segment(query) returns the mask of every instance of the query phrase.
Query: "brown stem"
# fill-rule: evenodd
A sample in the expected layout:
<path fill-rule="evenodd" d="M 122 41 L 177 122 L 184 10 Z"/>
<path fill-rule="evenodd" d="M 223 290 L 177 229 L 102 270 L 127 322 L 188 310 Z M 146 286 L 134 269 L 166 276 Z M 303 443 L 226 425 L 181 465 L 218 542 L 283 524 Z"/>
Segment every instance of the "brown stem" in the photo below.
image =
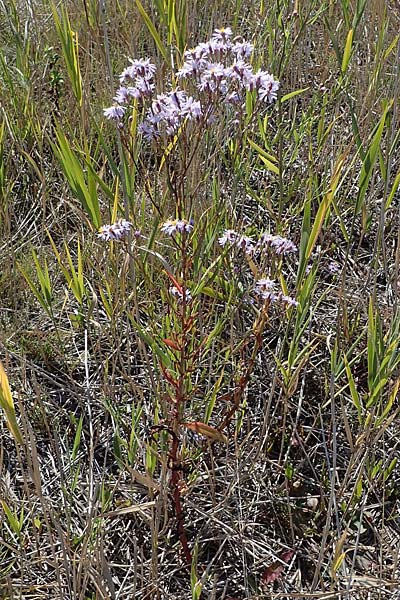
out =
<path fill-rule="evenodd" d="M 257 355 L 262 346 L 262 333 L 266 320 L 263 315 L 254 331 L 255 341 L 251 356 L 248 363 L 246 371 L 241 377 L 236 388 L 234 390 L 230 398 L 233 405 L 231 409 L 229 409 L 224 419 L 218 427 L 218 430 L 222 431 L 226 427 L 228 426 L 239 407 L 244 391 L 250 380 L 254 367 Z"/>
<path fill-rule="evenodd" d="M 175 434 L 172 438 L 172 442 L 170 456 L 171 480 L 171 486 L 175 511 L 177 522 L 177 529 L 179 538 L 185 559 L 188 565 L 192 563 L 192 555 L 189 546 L 186 531 L 184 525 L 184 517 L 180 487 L 180 484 L 182 480 L 182 472 L 177 459 L 178 458 L 179 440 Z"/>

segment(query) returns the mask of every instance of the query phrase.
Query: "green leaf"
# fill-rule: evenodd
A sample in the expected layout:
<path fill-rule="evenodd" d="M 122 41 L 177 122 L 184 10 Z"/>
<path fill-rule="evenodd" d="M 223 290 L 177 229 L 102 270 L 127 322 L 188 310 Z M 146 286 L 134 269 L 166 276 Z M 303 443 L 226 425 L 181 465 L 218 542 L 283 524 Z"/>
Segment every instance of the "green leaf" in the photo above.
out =
<path fill-rule="evenodd" d="M 347 358 L 344 354 L 343 359 L 345 364 L 345 368 L 348 382 L 351 396 L 353 403 L 357 410 L 358 415 L 358 419 L 361 424 L 362 420 L 363 409 L 362 404 L 356 386 Z"/>
<path fill-rule="evenodd" d="M 32 250 L 34 257 L 36 268 L 40 270 L 37 273 L 39 279 L 39 272 L 41 273 L 40 289 L 37 287 L 23 266 L 19 263 L 17 263 L 18 270 L 20 271 L 31 290 L 42 307 L 51 319 L 52 318 L 51 297 L 51 290 L 50 286 L 47 290 L 47 293 L 43 293 L 43 290 L 46 290 L 46 275 L 48 278 L 47 264 L 45 268 L 47 273 L 43 273 L 37 261 L 37 257 L 35 261 L 35 254 Z"/>
<path fill-rule="evenodd" d="M 131 314 L 129 314 L 129 319 L 137 331 L 140 337 L 150 348 L 160 361 L 163 367 L 167 368 L 171 368 L 171 360 L 169 356 L 161 347 L 153 337 L 144 330 Z"/>
<path fill-rule="evenodd" d="M 347 71 L 351 56 L 353 43 L 353 38 L 354 30 L 350 29 L 347 36 L 345 47 L 343 54 L 341 69 L 342 74 L 344 75 Z"/>
<path fill-rule="evenodd" d="M 304 88 L 293 91 L 281 97 L 280 102 L 283 103 L 298 95 L 299 95 L 309 90 L 310 88 L 308 87 L 306 88 Z"/>
<path fill-rule="evenodd" d="M 385 209 L 386 210 L 390 207 L 393 201 L 395 195 L 398 189 L 400 182 L 400 170 L 399 170 L 396 175 L 393 185 L 387 200 L 386 202 Z"/>
<path fill-rule="evenodd" d="M 47 306 L 48 307 L 47 312 L 51 313 L 52 295 L 52 291 L 50 279 L 46 260 L 44 258 L 44 265 L 43 270 L 39 262 L 36 252 L 32 248 L 32 254 L 36 269 L 37 275 L 41 289 L 42 295 Z"/>
<path fill-rule="evenodd" d="M 76 155 L 61 128 L 57 126 L 56 133 L 57 144 L 51 142 L 54 151 L 61 165 L 63 171 L 73 192 L 80 202 L 87 213 L 91 222 L 96 229 L 100 228 L 101 222 L 99 201 L 95 184 L 95 179 L 89 168 L 85 178 L 85 173 Z"/>
<path fill-rule="evenodd" d="M 275 174 L 279 175 L 279 168 L 273 163 L 278 161 L 275 157 L 269 154 L 262 148 L 260 146 L 250 139 L 248 139 L 249 144 L 257 153 L 262 162 L 266 165 L 267 169 L 275 173 Z"/>
<path fill-rule="evenodd" d="M 197 540 L 193 549 L 191 567 L 191 572 L 190 577 L 192 596 L 192 600 L 200 600 L 203 585 L 201 581 L 198 577 L 197 571 L 198 553 L 198 545 Z"/>
<path fill-rule="evenodd" d="M 82 431 L 83 423 L 83 416 L 82 414 L 79 420 L 74 440 L 71 457 L 72 457 L 72 460 L 75 460 L 80 443 Z"/>
<path fill-rule="evenodd" d="M 166 62 L 169 63 L 167 51 L 154 25 L 149 16 L 146 12 L 140 0 L 135 0 L 138 9 L 148 29 L 151 34 L 156 45 L 161 54 Z"/>
<path fill-rule="evenodd" d="M 51 3 L 55 27 L 60 40 L 63 56 L 66 64 L 68 76 L 72 87 L 73 92 L 80 107 L 82 104 L 82 81 L 79 63 L 78 51 L 79 47 L 77 33 L 72 30 L 65 5 L 61 4 L 61 21 L 58 14 L 57 9 L 53 3 Z"/>
<path fill-rule="evenodd" d="M 322 228 L 325 217 L 333 199 L 340 179 L 340 175 L 344 164 L 344 156 L 341 156 L 335 165 L 333 175 L 332 175 L 329 188 L 323 198 L 318 209 L 309 237 L 305 257 L 307 261 L 311 255 Z"/>
<path fill-rule="evenodd" d="M 355 215 L 359 214 L 364 203 L 367 190 L 373 171 L 381 141 L 387 115 L 394 101 L 390 101 L 384 110 L 370 145 L 364 159 L 360 174 L 359 183 L 359 190 L 358 192 L 355 210 Z"/>
<path fill-rule="evenodd" d="M 1 499 L 1 504 L 8 521 L 10 527 L 15 534 L 19 536 L 21 532 L 23 523 L 23 509 L 22 509 L 21 515 L 19 520 L 12 512 L 5 501 Z"/>

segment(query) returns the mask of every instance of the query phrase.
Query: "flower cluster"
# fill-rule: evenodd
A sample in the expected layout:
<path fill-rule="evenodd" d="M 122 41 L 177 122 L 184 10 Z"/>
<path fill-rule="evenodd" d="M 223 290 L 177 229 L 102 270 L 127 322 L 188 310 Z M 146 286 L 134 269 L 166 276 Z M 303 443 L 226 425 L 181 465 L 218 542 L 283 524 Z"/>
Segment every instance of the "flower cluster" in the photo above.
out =
<path fill-rule="evenodd" d="M 260 237 L 257 243 L 257 248 L 262 250 L 269 247 L 272 248 L 276 255 L 280 255 L 297 252 L 297 248 L 295 244 L 290 240 L 286 238 L 282 237 L 278 235 L 274 235 L 267 233 L 263 233 Z"/>
<path fill-rule="evenodd" d="M 177 233 L 191 233 L 193 229 L 193 221 L 188 222 L 187 220 L 181 219 L 174 219 L 176 220 L 169 219 L 161 225 L 161 231 L 171 236 Z"/>
<path fill-rule="evenodd" d="M 300 304 L 295 299 L 282 293 L 281 291 L 276 291 L 276 285 L 275 281 L 267 278 L 257 280 L 255 286 L 255 290 L 256 294 L 262 298 L 262 300 L 272 303 L 280 302 L 287 306 L 292 306 L 296 307 Z"/>
<path fill-rule="evenodd" d="M 250 237 L 243 235 L 233 230 L 229 229 L 224 231 L 223 235 L 218 240 L 219 244 L 223 247 L 226 245 L 237 248 L 243 250 L 246 254 L 250 255 L 254 252 L 255 245 L 253 241 Z"/>
<path fill-rule="evenodd" d="M 179 79 L 194 78 L 199 91 L 223 96 L 225 101 L 232 104 L 236 104 L 242 102 L 247 91 L 256 91 L 258 99 L 263 102 L 272 102 L 276 99 L 279 86 L 279 82 L 267 72 L 262 70 L 254 71 L 252 66 L 245 61 L 251 56 L 254 46 L 245 40 L 232 40 L 232 31 L 230 27 L 223 29 L 216 29 L 211 39 L 185 52 L 184 56 L 185 60 L 182 66 L 176 74 Z"/>
<path fill-rule="evenodd" d="M 120 78 L 121 85 L 117 91 L 114 99 L 114 104 L 110 107 L 103 110 L 104 116 L 109 119 L 113 119 L 120 122 L 124 115 L 128 105 L 132 99 L 144 99 L 151 96 L 155 88 L 153 77 L 156 71 L 156 67 L 147 59 L 143 60 L 130 60 L 131 64 L 121 73 Z"/>
<path fill-rule="evenodd" d="M 297 249 L 295 244 L 290 240 L 281 236 L 271 234 L 266 232 L 262 234 L 257 241 L 247 236 L 230 229 L 224 231 L 223 235 L 219 239 L 219 244 L 223 247 L 227 246 L 240 249 L 254 260 L 261 255 L 269 248 L 278 256 L 295 252 Z M 255 292 L 262 300 L 271 303 L 280 302 L 287 306 L 298 306 L 298 302 L 294 299 L 277 290 L 275 281 L 268 277 L 256 280 L 255 287 Z"/>
<path fill-rule="evenodd" d="M 213 112 L 223 105 L 234 106 L 237 113 L 244 106 L 246 93 L 253 92 L 261 103 L 272 103 L 277 97 L 279 82 L 268 72 L 261 70 L 255 71 L 249 61 L 253 51 L 253 45 L 245 40 L 238 38 L 232 39 L 232 30 L 228 27 L 224 29 L 216 29 L 210 40 L 202 43 L 184 53 L 184 63 L 175 75 L 182 83 L 189 80 L 197 90 L 198 98 L 191 97 L 185 90 L 178 87 L 169 92 L 157 95 L 145 112 L 145 116 L 138 129 L 148 141 L 156 140 L 165 136 L 174 136 L 186 121 L 198 121 L 203 118 L 208 122 L 212 122 L 214 117 Z M 120 86 L 113 99 L 115 103 L 103 111 L 106 118 L 115 120 L 122 128 L 122 120 L 132 100 L 140 101 L 142 105 L 153 96 L 155 87 L 154 78 L 156 67 L 147 59 L 131 60 L 129 65 L 120 75 Z"/>
<path fill-rule="evenodd" d="M 101 239 L 105 241 L 116 241 L 120 240 L 125 237 L 132 227 L 132 223 L 124 219 L 119 219 L 116 223 L 112 224 L 103 225 L 99 230 L 97 235 Z"/>
<path fill-rule="evenodd" d="M 223 246 L 227 245 L 244 250 L 246 254 L 251 255 L 258 251 L 264 251 L 270 247 L 276 255 L 280 255 L 297 252 L 297 246 L 290 240 L 284 237 L 277 235 L 273 235 L 269 233 L 263 233 L 257 242 L 256 242 L 251 238 L 233 230 L 225 230 L 223 234 L 218 240 L 220 245 Z"/>
<path fill-rule="evenodd" d="M 138 129 L 146 139 L 150 140 L 162 137 L 164 132 L 169 136 L 175 135 L 186 120 L 195 120 L 200 118 L 202 114 L 202 110 L 200 102 L 195 100 L 184 91 L 177 88 L 168 93 L 159 95 L 152 103 L 151 107 L 147 112 L 146 117 L 140 125 Z"/>

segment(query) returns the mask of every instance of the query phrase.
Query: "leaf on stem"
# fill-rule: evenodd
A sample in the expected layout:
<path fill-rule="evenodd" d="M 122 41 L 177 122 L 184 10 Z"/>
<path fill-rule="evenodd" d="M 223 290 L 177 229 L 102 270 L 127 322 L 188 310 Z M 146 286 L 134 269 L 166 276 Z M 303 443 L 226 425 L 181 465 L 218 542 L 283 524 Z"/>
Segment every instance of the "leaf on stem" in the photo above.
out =
<path fill-rule="evenodd" d="M 0 405 L 5 413 L 7 425 L 17 444 L 22 444 L 23 441 L 21 433 L 17 423 L 14 404 L 9 384 L 7 375 L 0 361 Z"/>
<path fill-rule="evenodd" d="M 289 562 L 291 560 L 295 553 L 293 550 L 288 550 L 280 554 L 279 560 L 273 562 L 270 566 L 266 568 L 262 575 L 262 581 L 265 583 L 270 583 L 274 581 L 279 578 L 282 574 L 284 570 Z"/>
<path fill-rule="evenodd" d="M 224 443 L 228 442 L 227 438 L 222 432 L 215 428 L 202 422 L 194 421 L 195 422 L 185 423 L 182 424 L 184 427 L 202 435 L 213 441 L 219 441 Z"/>

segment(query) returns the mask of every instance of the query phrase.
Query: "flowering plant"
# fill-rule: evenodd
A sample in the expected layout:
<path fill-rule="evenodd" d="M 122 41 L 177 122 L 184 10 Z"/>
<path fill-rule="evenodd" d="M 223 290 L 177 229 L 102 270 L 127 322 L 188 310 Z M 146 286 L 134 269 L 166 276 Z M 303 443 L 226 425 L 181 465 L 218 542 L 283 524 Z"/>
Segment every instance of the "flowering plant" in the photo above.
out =
<path fill-rule="evenodd" d="M 253 45 L 242 38 L 234 37 L 231 28 L 215 29 L 212 38 L 184 52 L 182 63 L 164 92 L 155 94 L 157 69 L 149 59 L 134 59 L 120 74 L 120 86 L 114 97 L 114 104 L 104 110 L 104 116 L 115 122 L 128 154 L 132 158 L 132 144 L 140 143 L 148 153 L 149 146 L 158 160 L 157 186 L 160 172 L 164 173 L 164 188 L 160 194 L 168 206 L 156 202 L 153 194 L 149 193 L 155 214 L 163 220 L 157 229 L 166 236 L 163 241 L 156 241 L 165 251 L 172 246 L 174 255 L 168 261 L 157 252 L 146 249 L 162 259 L 169 282 L 168 292 L 161 294 L 168 311 L 163 322 L 161 340 L 158 333 L 150 342 L 158 357 L 166 391 L 161 402 L 161 421 L 152 426 L 155 435 L 165 431 L 169 439 L 167 464 L 170 470 L 170 489 L 176 516 L 178 533 L 185 559 L 191 562 L 191 552 L 183 515 L 183 491 L 187 488 L 184 468 L 185 436 L 189 430 L 213 442 L 227 443 L 228 439 L 223 431 L 227 429 L 238 412 L 253 371 L 256 358 L 262 344 L 262 334 L 267 325 L 269 306 L 276 303 L 289 307 L 297 307 L 297 302 L 279 289 L 273 277 L 279 272 L 271 255 L 281 262 L 283 255 L 295 252 L 297 247 L 290 240 L 280 236 L 263 233 L 258 240 L 232 229 L 226 229 L 219 238 L 219 256 L 214 263 L 207 264 L 203 248 L 206 227 L 202 227 L 203 216 L 199 213 L 198 185 L 193 186 L 189 169 L 210 162 L 206 153 L 199 159 L 202 141 L 207 138 L 206 151 L 215 132 L 225 144 L 232 127 L 238 135 L 234 143 L 239 144 L 253 117 L 277 98 L 279 83 L 269 72 L 252 67 Z M 210 425 L 215 399 L 207 406 L 202 422 L 193 413 L 193 399 L 200 386 L 194 383 L 194 373 L 201 373 L 202 358 L 220 329 L 213 326 L 208 334 L 204 332 L 205 325 L 213 319 L 212 313 L 204 320 L 208 298 L 216 295 L 208 286 L 214 278 L 217 263 L 229 265 L 233 249 L 244 255 L 254 279 L 253 292 L 262 303 L 250 331 L 240 344 L 243 362 L 235 377 L 224 414 L 214 425 Z M 121 219 L 117 224 L 103 226 L 98 235 L 105 241 L 120 239 L 130 230 L 131 222 Z M 143 338 L 149 344 L 149 335 L 140 329 Z M 208 247 L 218 239 L 216 231 Z M 138 124 L 132 131 L 130 119 Z"/>

